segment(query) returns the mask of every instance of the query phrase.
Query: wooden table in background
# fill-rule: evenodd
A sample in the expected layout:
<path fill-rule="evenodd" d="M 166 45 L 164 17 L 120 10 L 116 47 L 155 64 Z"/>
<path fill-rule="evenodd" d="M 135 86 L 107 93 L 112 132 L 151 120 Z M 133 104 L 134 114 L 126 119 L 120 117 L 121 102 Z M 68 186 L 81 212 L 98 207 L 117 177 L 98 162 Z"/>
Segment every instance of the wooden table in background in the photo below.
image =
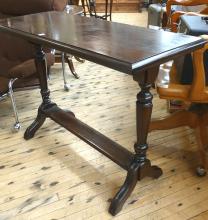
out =
<path fill-rule="evenodd" d="M 160 31 L 151 30 L 128 25 L 110 22 L 98 19 L 76 16 L 72 16 L 65 13 L 55 12 L 46 12 L 14 18 L 5 19 L 0 21 L 0 30 L 25 39 L 36 45 L 37 49 L 36 60 L 36 64 L 39 74 L 41 86 L 42 103 L 38 110 L 38 114 L 35 120 L 27 129 L 24 136 L 26 140 L 32 138 L 37 130 L 41 127 L 47 117 L 51 119 L 65 128 L 109 158 L 127 171 L 127 176 L 125 182 L 112 200 L 109 211 L 113 216 L 121 210 L 124 203 L 133 190 L 137 182 L 146 176 L 157 178 L 162 174 L 162 170 L 156 166 L 152 166 L 150 162 L 146 157 L 146 152 L 148 148 L 147 139 L 149 124 L 151 119 L 152 105 L 152 96 L 150 89 L 157 76 L 160 64 L 179 56 L 193 51 L 203 46 L 205 42 L 201 39 L 194 37 Z M 76 118 L 74 113 L 70 111 L 64 111 L 51 101 L 50 96 L 50 92 L 48 88 L 45 64 L 45 55 L 41 47 L 47 47 L 56 49 L 111 68 L 131 75 L 141 88 L 137 95 L 136 110 L 137 118 L 136 122 L 137 130 L 137 140 L 134 146 L 135 152 L 134 154 L 123 147 Z"/>

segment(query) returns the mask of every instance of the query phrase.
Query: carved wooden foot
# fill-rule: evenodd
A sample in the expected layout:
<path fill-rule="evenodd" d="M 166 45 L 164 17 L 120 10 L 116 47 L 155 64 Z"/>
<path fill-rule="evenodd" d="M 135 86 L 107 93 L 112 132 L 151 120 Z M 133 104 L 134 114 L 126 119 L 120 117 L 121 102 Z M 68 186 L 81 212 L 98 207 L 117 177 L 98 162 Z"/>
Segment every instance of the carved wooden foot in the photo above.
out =
<path fill-rule="evenodd" d="M 148 159 L 147 158 L 145 164 L 141 167 L 138 177 L 139 181 L 140 180 L 147 176 L 156 179 L 158 178 L 163 174 L 162 169 L 157 166 L 154 165 L 153 167 Z"/>
<path fill-rule="evenodd" d="M 133 162 L 129 169 L 127 173 L 127 175 L 126 179 L 124 183 L 113 199 L 109 208 L 109 214 L 110 212 L 113 216 L 115 215 L 122 209 L 123 205 L 135 187 L 136 184 L 138 180 L 138 174 L 139 166 L 140 166 L 138 162 L 134 161 L 136 162 Z"/>
<path fill-rule="evenodd" d="M 38 113 L 36 118 L 32 124 L 27 128 L 24 134 L 24 138 L 25 140 L 29 140 L 29 139 L 33 138 L 36 132 L 43 124 L 46 118 L 46 117 L 43 113 L 41 109 L 42 107 L 40 106 L 38 110 Z"/>
<path fill-rule="evenodd" d="M 126 179 L 124 183 L 113 199 L 109 208 L 109 212 L 113 215 L 116 215 L 122 208 L 125 202 L 135 187 L 138 180 L 140 180 L 146 176 L 149 176 L 153 178 L 158 178 L 162 175 L 162 171 L 159 167 L 155 166 L 151 166 L 151 164 L 149 160 L 146 160 L 145 164 L 142 167 L 139 162 L 135 160 L 130 167 L 127 173 L 127 175 Z"/>
<path fill-rule="evenodd" d="M 47 116 L 44 114 L 44 110 L 53 106 L 57 104 L 52 103 L 50 99 L 50 90 L 49 92 L 48 88 L 47 79 L 48 81 L 47 72 L 47 68 L 46 57 L 42 47 L 40 45 L 36 45 L 37 52 L 36 53 L 35 61 L 37 72 L 39 76 L 40 85 L 41 89 L 42 103 L 39 108 L 37 116 L 34 122 L 27 128 L 25 132 L 24 137 L 26 140 L 31 139 L 39 128 L 41 127 L 45 120 Z"/>

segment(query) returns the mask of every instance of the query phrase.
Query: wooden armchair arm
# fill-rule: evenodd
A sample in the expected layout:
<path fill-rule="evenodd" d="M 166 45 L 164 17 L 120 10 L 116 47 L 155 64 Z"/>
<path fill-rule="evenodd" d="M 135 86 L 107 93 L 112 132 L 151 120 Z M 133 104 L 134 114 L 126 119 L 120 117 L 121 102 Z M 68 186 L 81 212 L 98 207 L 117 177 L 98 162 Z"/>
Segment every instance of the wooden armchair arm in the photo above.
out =
<path fill-rule="evenodd" d="M 166 11 L 168 19 L 168 25 L 170 28 L 171 22 L 171 7 L 174 5 L 188 6 L 192 6 L 203 5 L 208 4 L 208 0 L 168 0 L 166 6 Z M 208 10 L 208 9 L 204 9 L 199 13 L 203 13 L 202 12 L 206 14 L 206 13 Z"/>
<path fill-rule="evenodd" d="M 207 49 L 208 51 L 208 43 L 206 43 L 206 45 L 202 48 L 193 52 L 193 64 L 194 72 L 193 81 L 191 86 L 190 99 L 193 100 L 203 100 L 203 97 L 205 97 L 206 83 L 205 71 L 204 64 L 204 53 Z M 207 63 L 208 61 L 208 60 L 206 61 Z"/>
<path fill-rule="evenodd" d="M 207 7 L 200 11 L 201 14 L 203 14 L 207 15 L 208 13 L 208 7 Z"/>
<path fill-rule="evenodd" d="M 170 30 L 173 32 L 177 32 L 178 25 L 181 14 L 182 15 L 187 14 L 183 11 L 177 11 L 173 13 L 172 13 L 170 21 Z"/>
<path fill-rule="evenodd" d="M 179 11 L 175 11 L 177 12 L 173 12 L 171 15 L 170 24 L 170 30 L 173 32 L 177 32 L 179 20 L 180 20 L 180 16 L 185 14 L 185 15 L 200 16 L 204 16 L 205 14 L 198 13 L 194 12 L 189 12 Z"/>

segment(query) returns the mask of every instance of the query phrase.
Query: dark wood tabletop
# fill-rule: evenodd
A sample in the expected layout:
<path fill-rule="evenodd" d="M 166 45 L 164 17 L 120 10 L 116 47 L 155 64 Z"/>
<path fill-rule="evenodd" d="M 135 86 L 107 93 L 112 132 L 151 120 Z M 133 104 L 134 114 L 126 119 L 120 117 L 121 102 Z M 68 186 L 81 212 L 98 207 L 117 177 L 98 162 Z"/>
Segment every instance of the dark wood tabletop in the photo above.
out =
<path fill-rule="evenodd" d="M 24 38 L 33 42 L 46 45 L 49 47 L 63 51 L 114 69 L 130 74 L 136 71 L 143 69 L 148 68 L 152 65 L 163 63 L 175 55 L 181 53 L 187 53 L 188 50 L 193 51 L 193 48 L 201 47 L 204 41 L 198 38 L 185 35 L 172 33 L 163 31 L 152 30 L 144 28 L 96 19 L 79 16 L 74 16 L 59 12 L 46 12 L 36 14 L 18 17 L 0 21 L 0 30 L 15 33 Z"/>

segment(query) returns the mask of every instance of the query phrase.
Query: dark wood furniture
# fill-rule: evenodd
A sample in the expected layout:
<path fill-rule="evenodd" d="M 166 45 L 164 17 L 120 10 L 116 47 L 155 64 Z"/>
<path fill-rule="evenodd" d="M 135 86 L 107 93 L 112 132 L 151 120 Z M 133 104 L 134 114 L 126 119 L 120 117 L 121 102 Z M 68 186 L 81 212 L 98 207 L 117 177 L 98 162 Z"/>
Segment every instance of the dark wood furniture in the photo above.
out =
<path fill-rule="evenodd" d="M 146 152 L 148 148 L 147 138 L 152 109 L 152 97 L 150 89 L 157 76 L 159 65 L 182 54 L 189 53 L 204 46 L 205 41 L 196 37 L 184 36 L 178 34 L 166 32 L 151 30 L 123 24 L 108 22 L 103 20 L 71 15 L 55 12 L 48 12 L 4 20 L 0 20 L 0 30 L 25 39 L 35 44 L 37 49 L 36 58 L 36 65 L 38 69 L 41 85 L 42 104 L 40 105 L 36 119 L 26 130 L 24 137 L 27 140 L 33 137 L 35 133 L 42 125 L 47 117 L 51 119 L 71 132 L 106 156 L 127 171 L 127 176 L 125 182 L 112 200 L 109 211 L 113 216 L 121 210 L 124 203 L 133 190 L 137 182 L 146 176 L 157 178 L 162 174 L 162 170 L 156 166 L 152 166 L 150 162 L 146 157 Z M 64 111 L 51 101 L 47 81 L 45 63 L 45 55 L 42 48 L 44 46 L 50 47 L 114 69 L 132 75 L 134 80 L 139 84 L 141 91 L 138 91 L 136 105 L 137 125 L 137 139 L 134 146 L 135 152 L 134 154 L 76 118 L 74 113 L 70 111 Z M 164 40 L 168 38 L 168 42 Z"/>
<path fill-rule="evenodd" d="M 113 4 L 112 9 L 113 12 L 142 12 L 142 7 L 143 1 L 141 0 L 113 0 Z M 96 0 L 96 7 L 98 12 L 104 12 L 105 10 L 105 8 L 106 0 Z"/>
<path fill-rule="evenodd" d="M 112 18 L 112 14 L 113 0 L 105 0 L 102 2 L 103 6 L 103 8 L 101 11 L 98 7 L 97 2 L 96 0 L 81 0 L 81 3 L 84 10 L 84 15 L 86 16 L 88 13 L 90 17 L 93 17 L 102 19 L 107 20 L 109 19 L 111 22 Z M 98 13 L 98 12 L 102 12 L 103 13 Z"/>
<path fill-rule="evenodd" d="M 106 9 L 106 5 L 109 5 L 109 9 L 111 7 L 113 12 L 142 12 L 143 1 L 141 0 L 79 0 L 68 0 L 69 4 L 73 4 L 77 5 L 79 4 L 87 6 L 87 1 L 89 5 L 90 1 L 91 3 L 91 4 L 95 5 L 97 13 L 105 13 Z"/>

